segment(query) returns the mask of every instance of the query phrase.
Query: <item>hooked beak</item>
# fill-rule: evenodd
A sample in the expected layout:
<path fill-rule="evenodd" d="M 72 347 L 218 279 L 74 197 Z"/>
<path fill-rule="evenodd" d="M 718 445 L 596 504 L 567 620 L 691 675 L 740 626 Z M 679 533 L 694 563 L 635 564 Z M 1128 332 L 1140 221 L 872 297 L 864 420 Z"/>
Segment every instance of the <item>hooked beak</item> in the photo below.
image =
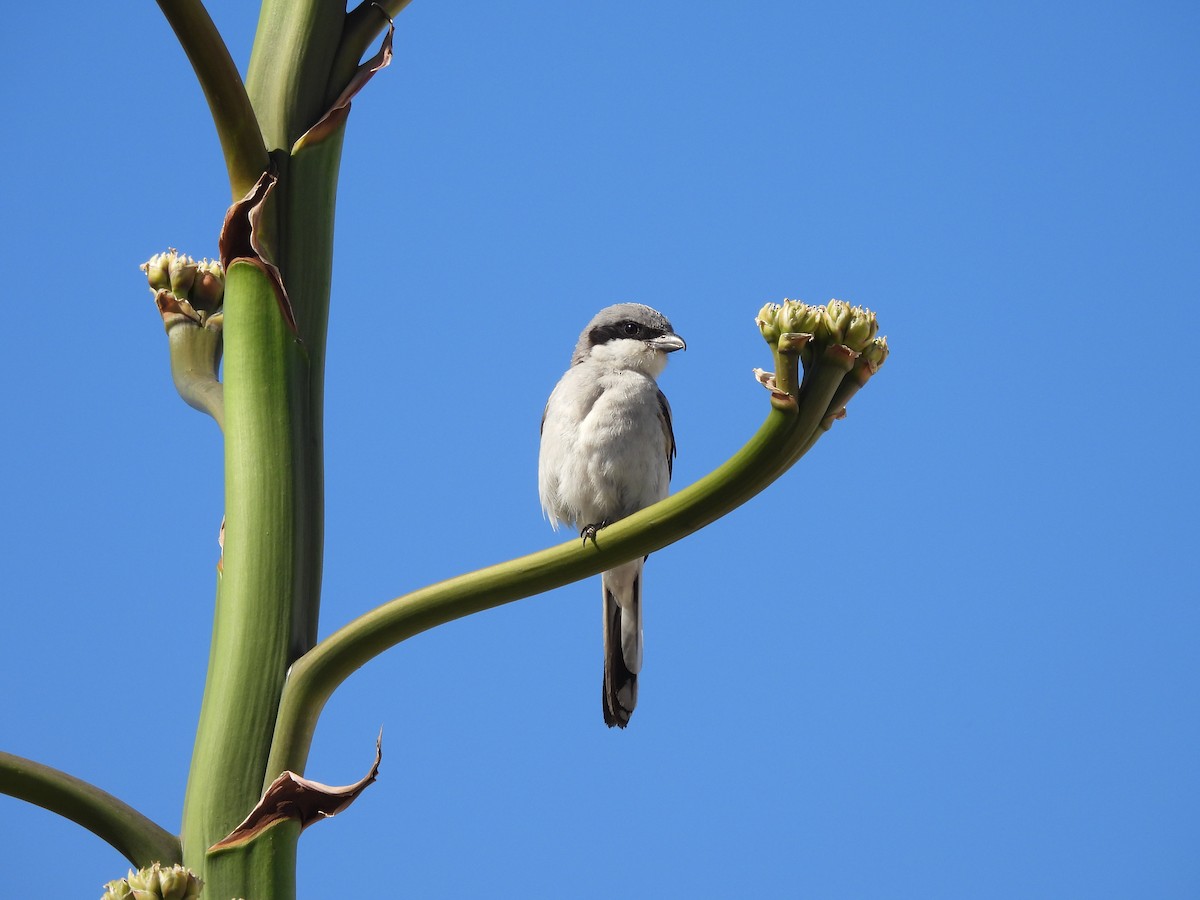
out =
<path fill-rule="evenodd" d="M 682 338 L 673 333 L 667 333 L 647 341 L 650 346 L 657 350 L 665 352 L 672 352 L 677 350 L 686 349 L 686 343 Z"/>

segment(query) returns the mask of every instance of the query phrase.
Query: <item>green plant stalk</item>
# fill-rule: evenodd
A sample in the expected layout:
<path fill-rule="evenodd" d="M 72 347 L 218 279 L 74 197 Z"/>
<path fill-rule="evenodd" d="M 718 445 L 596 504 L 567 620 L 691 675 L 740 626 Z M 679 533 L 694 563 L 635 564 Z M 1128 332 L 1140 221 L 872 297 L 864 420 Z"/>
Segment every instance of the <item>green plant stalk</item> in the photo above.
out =
<path fill-rule="evenodd" d="M 157 861 L 166 864 L 175 864 L 182 861 L 179 839 L 122 801 L 86 782 L 51 767 L 0 751 L 0 792 L 29 802 L 76 822 L 114 847 L 134 866 L 140 868 Z"/>
<path fill-rule="evenodd" d="M 208 859 L 207 878 L 202 898 L 238 897 L 259 900 L 289 900 L 296 896 L 296 873 L 297 847 L 301 826 L 296 820 L 283 820 L 257 836 L 246 845 L 215 852 Z"/>
<path fill-rule="evenodd" d="M 186 323 L 177 323 L 167 331 L 173 382 L 181 398 L 190 406 L 211 416 L 223 430 L 224 426 L 223 388 L 216 375 L 221 353 L 221 335 L 219 331 Z"/>
<path fill-rule="evenodd" d="M 344 124 L 323 139 L 306 145 L 291 156 L 285 187 L 287 197 L 281 234 L 285 281 L 295 308 L 305 351 L 304 365 L 292 370 L 296 407 L 294 443 L 297 450 L 295 473 L 297 563 L 290 662 L 296 660 L 316 644 L 323 565 L 324 516 L 323 397 L 326 340 L 330 303 L 336 191 L 345 128 Z"/>
<path fill-rule="evenodd" d="M 323 421 L 324 362 L 330 295 L 335 202 L 344 126 L 327 137 L 291 153 L 292 144 L 325 113 L 324 97 L 331 65 L 338 48 L 345 16 L 344 5 L 323 0 L 286 1 L 268 0 L 263 5 L 246 83 L 281 175 L 269 205 L 265 229 L 291 301 L 304 351 L 305 363 L 292 371 L 296 457 L 294 463 L 296 574 L 290 659 L 296 659 L 315 644 L 318 624 L 324 534 Z"/>
<path fill-rule="evenodd" d="M 222 148 L 234 200 L 244 196 L 267 166 L 267 154 L 254 110 L 233 60 L 201 0 L 158 0 L 159 5 L 186 53 L 205 94 Z"/>
<path fill-rule="evenodd" d="M 830 430 L 838 412 L 845 407 L 870 376 L 862 374 L 866 371 L 857 365 L 854 355 L 842 346 L 825 347 L 824 353 L 814 363 L 815 372 L 804 390 L 813 394 L 814 402 L 806 406 L 815 417 L 824 401 L 824 409 L 810 429 L 806 427 L 807 438 L 794 441 L 788 467 L 803 457 L 822 436 Z"/>
<path fill-rule="evenodd" d="M 816 441 L 831 429 L 839 411 L 845 409 L 852 398 L 865 385 L 872 375 L 866 367 L 857 364 L 843 380 L 831 402 L 829 409 L 819 425 L 800 450 L 799 455 L 806 453 Z"/>
<path fill-rule="evenodd" d="M 269 150 L 289 150 L 298 138 L 324 114 L 331 68 L 340 44 L 346 14 L 344 0 L 263 0 L 246 80 L 246 88 L 255 109 L 263 137 Z"/>
<path fill-rule="evenodd" d="M 830 408 L 847 375 L 853 368 L 854 354 L 842 345 L 832 345 L 824 348 L 815 358 L 807 371 L 800 391 L 801 419 L 790 446 L 791 453 L 785 464 L 785 468 L 791 466 L 803 456 L 828 429 L 820 427 L 832 411 Z"/>
<path fill-rule="evenodd" d="M 322 424 L 323 366 L 332 254 L 333 204 L 342 133 L 289 159 L 289 147 L 322 115 L 329 71 L 342 31 L 344 7 L 332 0 L 264 0 L 245 86 L 279 176 L 256 233 L 280 270 L 299 334 L 290 332 L 261 271 L 247 263 L 233 264 L 227 274 L 225 308 L 226 544 L 208 678 L 185 805 L 183 847 L 187 864 L 200 872 L 213 896 L 252 896 L 259 900 L 294 896 L 297 827 L 273 828 L 247 846 L 207 855 L 205 851 L 241 821 L 261 795 L 268 752 L 287 665 L 315 641 L 323 547 Z M 246 290 L 239 311 L 233 291 Z"/>
<path fill-rule="evenodd" d="M 773 349 L 775 365 L 775 380 L 777 389 L 781 392 L 796 395 L 800 388 L 799 366 L 802 351 L 812 336 L 805 334 L 788 335 L 789 340 L 780 339 Z"/>
<path fill-rule="evenodd" d="M 211 884 L 216 896 L 235 896 L 241 883 L 213 885 L 207 870 L 205 850 L 232 830 L 258 802 L 279 699 L 288 664 L 294 580 L 293 399 L 291 395 L 291 369 L 298 364 L 297 343 L 282 314 L 272 283 L 260 267 L 248 261 L 234 261 L 227 272 L 224 307 L 226 523 L 208 672 L 184 806 L 182 841 L 185 864 Z"/>

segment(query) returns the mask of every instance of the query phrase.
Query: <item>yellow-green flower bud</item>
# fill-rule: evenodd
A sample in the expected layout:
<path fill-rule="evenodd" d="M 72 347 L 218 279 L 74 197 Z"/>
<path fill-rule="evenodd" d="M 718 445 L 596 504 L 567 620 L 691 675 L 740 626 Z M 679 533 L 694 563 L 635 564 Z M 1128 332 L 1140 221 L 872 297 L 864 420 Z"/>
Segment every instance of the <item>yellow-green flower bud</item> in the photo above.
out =
<path fill-rule="evenodd" d="M 846 328 L 844 337 L 846 345 L 854 350 L 861 351 L 871 341 L 875 338 L 878 330 L 878 325 L 875 313 L 862 307 L 856 306 L 851 309 L 850 321 Z"/>
<path fill-rule="evenodd" d="M 131 874 L 126 878 L 136 900 L 157 900 L 161 897 L 160 888 L 159 865 L 157 863 Z"/>
<path fill-rule="evenodd" d="M 813 308 L 816 321 L 813 331 L 817 340 L 822 344 L 841 344 L 841 334 L 828 308 L 819 306 Z"/>
<path fill-rule="evenodd" d="M 781 333 L 777 323 L 777 319 L 780 308 L 779 304 L 767 303 L 760 311 L 756 318 L 756 322 L 765 340 L 771 345 L 775 345 Z"/>
<path fill-rule="evenodd" d="M 126 879 L 116 879 L 105 884 L 105 892 L 102 896 L 101 900 L 132 900 L 133 894 Z M 130 869 L 130 875 L 135 874 Z"/>
<path fill-rule="evenodd" d="M 785 330 L 795 333 L 811 334 L 816 335 L 820 329 L 825 308 L 797 302 L 793 310 L 792 318 L 789 323 L 790 327 Z"/>
<path fill-rule="evenodd" d="M 157 253 L 146 262 L 140 265 L 140 269 L 146 274 L 151 290 L 156 291 L 170 289 L 170 276 L 169 271 L 171 258 L 175 255 L 172 249 L 166 253 Z"/>
<path fill-rule="evenodd" d="M 162 900 L 186 900 L 199 894 L 199 880 L 189 871 L 182 866 L 176 866 L 161 869 L 159 874 L 160 882 L 160 889 Z M 189 894 L 189 890 L 194 884 L 196 889 Z"/>
<path fill-rule="evenodd" d="M 846 329 L 850 322 L 852 317 L 850 305 L 842 300 L 831 299 L 825 308 L 825 324 L 828 331 L 827 339 L 832 343 L 843 343 Z"/>
<path fill-rule="evenodd" d="M 784 299 L 785 300 L 777 315 L 777 323 L 781 333 L 800 333 L 807 331 L 803 326 L 809 307 L 801 301 Z"/>
<path fill-rule="evenodd" d="M 809 305 L 805 324 L 808 332 L 813 334 L 819 340 L 827 340 L 831 329 L 831 325 L 828 313 L 825 307 L 818 305 Z"/>
<path fill-rule="evenodd" d="M 171 259 L 169 268 L 170 288 L 173 294 L 180 300 L 188 299 L 190 290 L 196 276 L 197 266 L 193 258 L 187 255 L 177 254 Z"/>
<path fill-rule="evenodd" d="M 889 354 L 886 336 L 880 336 L 875 338 L 862 349 L 862 357 L 868 365 L 872 373 L 882 366 Z"/>
<path fill-rule="evenodd" d="M 224 283 L 224 273 L 219 263 L 205 259 L 197 265 L 195 277 L 191 287 L 189 298 L 192 306 L 202 313 L 209 313 L 219 308 L 223 297 Z"/>
<path fill-rule="evenodd" d="M 186 872 L 181 876 L 171 869 L 164 869 L 159 872 L 160 894 L 161 900 L 182 900 L 186 891 L 187 879 Z"/>

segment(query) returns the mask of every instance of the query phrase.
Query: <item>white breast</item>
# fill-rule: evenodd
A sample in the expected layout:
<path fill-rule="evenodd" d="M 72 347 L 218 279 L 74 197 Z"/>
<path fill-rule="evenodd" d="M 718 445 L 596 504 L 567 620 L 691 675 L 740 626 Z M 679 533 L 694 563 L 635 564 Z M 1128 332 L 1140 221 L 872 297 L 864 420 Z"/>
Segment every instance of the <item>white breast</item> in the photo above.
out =
<path fill-rule="evenodd" d="M 552 521 L 578 528 L 592 524 L 611 523 L 667 496 L 670 475 L 667 456 L 668 439 L 662 423 L 656 384 L 650 376 L 631 370 L 601 371 L 585 363 L 568 370 L 551 395 L 544 422 L 539 459 L 539 492 L 543 508 Z"/>

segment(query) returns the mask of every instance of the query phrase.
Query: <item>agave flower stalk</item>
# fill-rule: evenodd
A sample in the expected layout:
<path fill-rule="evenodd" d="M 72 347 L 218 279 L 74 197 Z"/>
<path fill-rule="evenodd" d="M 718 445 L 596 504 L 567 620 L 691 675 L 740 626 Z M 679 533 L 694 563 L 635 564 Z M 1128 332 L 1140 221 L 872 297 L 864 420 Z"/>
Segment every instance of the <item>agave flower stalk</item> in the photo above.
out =
<path fill-rule="evenodd" d="M 124 852 L 140 870 L 108 884 L 110 897 L 191 898 L 203 883 L 206 897 L 281 900 L 294 897 L 297 842 L 302 827 L 348 805 L 378 773 L 379 757 L 364 780 L 338 790 L 303 776 L 313 732 L 328 696 L 359 666 L 402 640 L 442 623 L 580 579 L 669 545 L 722 516 L 771 484 L 821 437 L 888 356 L 873 312 L 836 300 L 820 307 L 789 299 L 760 309 L 757 324 L 771 350 L 776 371 L 760 378 L 769 390 L 766 419 L 756 434 L 721 467 L 669 498 L 603 529 L 594 543 L 578 540 L 429 586 L 383 604 L 316 641 L 323 552 L 323 382 L 332 264 L 334 209 L 341 149 L 352 96 L 391 59 L 392 18 L 408 0 L 365 1 L 348 13 L 340 0 L 264 0 L 245 84 L 200 0 L 158 0 L 190 60 L 210 106 L 234 199 L 219 235 L 220 264 L 172 251 L 152 257 L 142 266 L 167 332 L 173 379 L 182 399 L 212 416 L 224 430 L 226 526 L 217 583 L 210 659 L 178 839 L 108 795 L 50 768 L 0 753 L 0 789 L 77 820 Z M 383 33 L 378 53 L 360 64 L 367 45 Z"/>

